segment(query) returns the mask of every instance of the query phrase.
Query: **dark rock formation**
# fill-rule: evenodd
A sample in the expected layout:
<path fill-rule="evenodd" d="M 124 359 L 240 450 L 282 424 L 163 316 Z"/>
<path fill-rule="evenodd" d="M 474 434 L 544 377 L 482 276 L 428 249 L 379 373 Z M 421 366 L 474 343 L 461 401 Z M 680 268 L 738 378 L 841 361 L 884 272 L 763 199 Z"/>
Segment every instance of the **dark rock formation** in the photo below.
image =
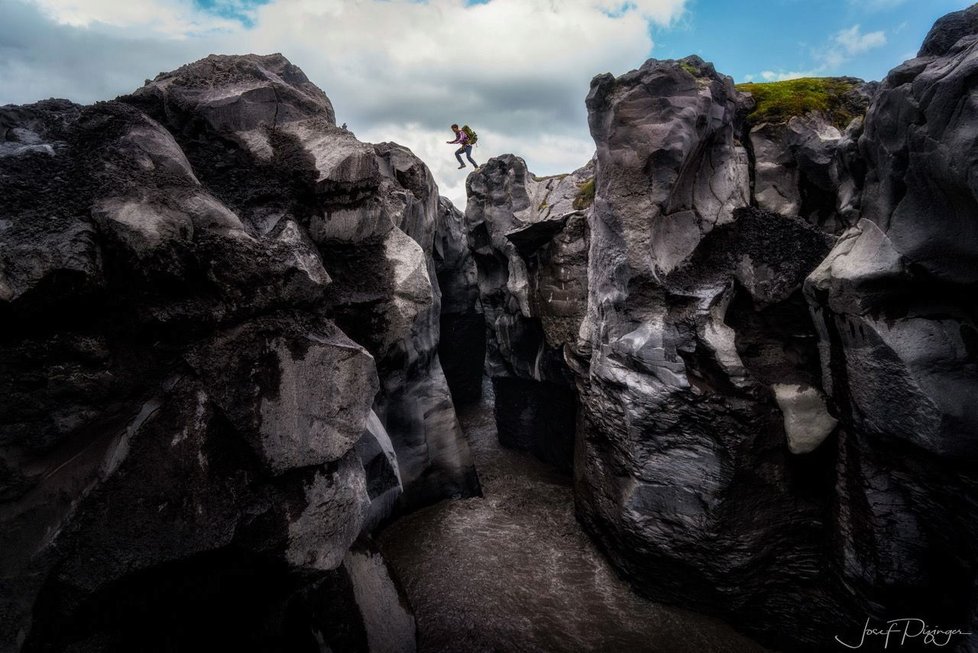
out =
<path fill-rule="evenodd" d="M 863 171 L 856 152 L 856 143 L 862 132 L 863 116 L 878 86 L 875 82 L 868 83 L 852 78 L 829 78 L 814 80 L 794 80 L 767 85 L 749 84 L 738 87 L 749 90 L 772 86 L 798 84 L 797 93 L 812 93 L 811 105 L 818 100 L 836 107 L 835 112 L 809 109 L 804 101 L 798 100 L 783 108 L 771 107 L 778 101 L 762 97 L 758 101 L 762 104 L 747 116 L 743 140 L 751 155 L 752 204 L 764 210 L 801 217 L 830 233 L 838 234 L 857 220 Z M 748 109 L 756 101 L 752 96 L 742 99 Z M 765 118 L 768 113 L 776 114 L 777 119 Z M 791 86 L 780 92 L 791 94 Z M 794 109 L 795 115 L 782 115 Z"/>
<path fill-rule="evenodd" d="M 838 233 L 848 226 L 844 219 L 854 213 L 851 177 L 847 173 L 843 153 L 854 149 L 862 123 L 857 119 L 851 129 L 843 132 L 816 113 L 792 118 L 786 123 L 763 123 L 751 128 L 749 137 L 755 158 L 755 176 L 754 197 L 756 205 L 762 209 L 787 215 L 798 215 L 832 233 Z"/>
<path fill-rule="evenodd" d="M 542 458 L 570 471 L 572 463 L 576 399 L 571 372 L 564 361 L 564 348 L 575 342 L 584 311 L 587 282 L 587 215 L 593 195 L 593 167 L 591 163 L 570 175 L 539 179 L 532 175 L 520 158 L 507 155 L 490 160 L 467 180 L 468 200 L 465 219 L 470 243 L 478 267 L 480 291 L 488 329 L 486 369 L 493 382 L 496 399 L 495 411 L 500 441 L 506 445 L 530 450 Z"/>
<path fill-rule="evenodd" d="M 389 432 L 396 451 L 405 490 L 402 502 L 410 508 L 441 497 L 478 492 L 478 485 L 437 354 L 440 304 L 432 255 L 439 210 L 439 194 L 429 171 L 408 149 L 389 143 L 375 145 L 358 142 L 349 131 L 336 127 L 329 101 L 280 55 L 265 57 L 212 57 L 160 76 L 125 100 L 169 128 L 205 184 L 258 234 L 275 234 L 290 216 L 316 248 L 332 281 L 325 299 L 337 324 L 375 357 L 382 386 L 374 409 Z M 282 97 L 282 108 L 267 98 Z"/>
<path fill-rule="evenodd" d="M 476 264 L 468 245 L 463 215 L 447 198 L 441 197 L 439 203 L 438 220 L 433 252 L 441 298 L 441 331 L 439 354 L 455 406 L 477 402 L 481 399 L 486 345 L 486 326 L 480 299 Z"/>
<path fill-rule="evenodd" d="M 945 56 L 963 38 L 971 37 L 978 33 L 978 7 L 972 6 L 957 12 L 953 12 L 937 20 L 926 36 L 917 57 Z"/>
<path fill-rule="evenodd" d="M 918 57 L 890 71 L 868 114 L 859 147 L 867 166 L 861 221 L 843 237 L 805 285 L 819 332 L 824 386 L 843 425 L 836 484 L 839 539 L 833 552 L 846 583 L 866 601 L 890 610 L 961 626 L 978 633 L 973 611 L 978 560 L 974 461 L 978 451 L 978 305 L 978 185 L 972 172 L 978 161 L 974 133 L 978 118 L 974 79 L 978 64 L 978 25 L 974 8 L 937 21 Z M 974 635 L 969 650 L 978 650 L 978 635 Z"/>
<path fill-rule="evenodd" d="M 733 221 L 733 210 L 749 203 L 747 152 L 736 142 L 734 118 L 737 112 L 737 94 L 730 79 L 718 76 L 710 65 L 693 56 L 679 64 L 650 60 L 641 68 L 616 79 L 609 74 L 594 78 L 587 100 L 590 128 L 597 145 L 597 169 L 595 207 L 592 223 L 592 244 L 597 240 L 614 240 L 614 254 L 596 259 L 592 253 L 589 323 L 598 326 L 597 311 L 616 313 L 624 310 L 621 304 L 628 294 L 627 287 L 669 274 L 695 250 L 703 236 L 715 226 Z M 619 207 L 608 198 L 631 197 Z M 609 298 L 611 303 L 596 304 L 596 297 Z M 590 333 L 584 339 L 594 342 Z"/>
<path fill-rule="evenodd" d="M 575 467 L 579 517 L 627 577 L 651 596 L 721 613 L 785 650 L 826 650 L 834 634 L 859 633 L 866 620 L 915 615 L 932 623 L 978 632 L 973 620 L 976 556 L 974 475 L 970 469 L 978 423 L 970 398 L 978 394 L 975 301 L 978 199 L 969 172 L 974 165 L 972 78 L 978 38 L 964 38 L 944 56 L 916 59 L 894 70 L 879 91 L 864 122 L 851 126 L 847 137 L 819 140 L 820 124 L 804 117 L 753 131 L 753 171 L 734 138 L 744 131 L 731 82 L 695 57 L 678 62 L 651 62 L 621 78 L 596 77 L 587 100 L 596 147 L 596 194 L 590 224 L 588 311 L 580 331 L 582 341 L 567 359 L 577 374 L 581 408 Z M 806 213 L 804 192 L 777 195 L 777 208 L 805 219 L 746 208 L 748 172 L 757 178 L 758 204 L 767 201 L 764 162 L 779 161 L 787 150 L 800 176 L 819 174 L 835 209 Z M 837 242 L 817 228 L 832 211 L 853 227 Z M 773 133 L 767 150 L 757 142 Z"/>
<path fill-rule="evenodd" d="M 203 621 L 217 648 L 280 650 L 377 650 L 386 637 L 413 648 L 413 625 L 378 557 L 349 549 L 400 502 L 406 507 L 479 489 L 437 357 L 439 305 L 432 252 L 438 207 L 438 192 L 425 166 L 400 145 L 364 145 L 336 126 L 328 98 L 282 57 L 211 57 L 154 80 L 124 100 L 82 107 L 58 100 L 0 111 L 0 430 L 0 650 L 136 650 L 148 637 L 160 651 L 196 649 Z"/>

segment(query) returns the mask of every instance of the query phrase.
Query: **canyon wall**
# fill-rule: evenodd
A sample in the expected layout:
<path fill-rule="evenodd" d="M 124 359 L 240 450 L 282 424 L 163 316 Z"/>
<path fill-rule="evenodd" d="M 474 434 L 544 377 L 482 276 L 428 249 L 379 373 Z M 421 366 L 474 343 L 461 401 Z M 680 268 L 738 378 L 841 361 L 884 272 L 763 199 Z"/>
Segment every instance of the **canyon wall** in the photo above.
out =
<path fill-rule="evenodd" d="M 563 248 L 567 233 L 539 189 L 564 183 L 558 178 L 535 180 L 516 156 L 498 157 L 470 177 L 467 220 L 490 332 L 487 370 L 498 386 L 518 383 L 520 403 L 496 408 L 501 440 L 552 460 L 539 442 L 557 439 L 527 419 L 514 428 L 514 414 L 533 416 L 556 379 L 574 378 L 573 403 L 548 402 L 568 416 L 546 418 L 563 429 L 575 411 L 574 469 L 578 518 L 638 591 L 659 599 L 722 615 L 762 640 L 785 650 L 826 650 L 836 636 L 857 640 L 867 617 L 881 621 L 910 615 L 933 624 L 977 633 L 974 443 L 977 432 L 978 358 L 975 291 L 978 250 L 978 190 L 973 179 L 975 106 L 972 70 L 978 51 L 978 10 L 970 9 L 938 21 L 916 58 L 894 69 L 880 85 L 847 78 L 820 81 L 833 111 L 808 109 L 772 117 L 767 99 L 742 92 L 700 58 L 650 62 L 623 76 L 599 75 L 586 98 L 596 156 L 585 170 L 593 185 L 593 203 L 572 216 L 587 220 L 575 247 L 589 251 L 559 273 L 579 292 L 561 295 L 565 329 L 549 329 L 543 268 L 534 257 Z M 955 641 L 962 650 L 978 650 L 976 634 Z"/>
<path fill-rule="evenodd" d="M 587 272 L 587 219 L 593 191 L 593 167 L 591 163 L 571 174 L 539 179 L 529 172 L 523 160 L 511 154 L 491 159 L 467 180 L 468 199 L 465 220 L 469 243 L 478 268 L 478 287 L 485 314 L 487 330 L 486 374 L 491 378 L 495 397 L 495 414 L 501 443 L 534 452 L 540 458 L 568 471 L 572 468 L 573 438 L 577 401 L 573 376 L 565 360 L 566 349 L 574 343 L 584 312 Z"/>
<path fill-rule="evenodd" d="M 330 99 L 281 55 L 212 57 L 160 76 L 128 97 L 87 107 L 56 100 L 0 110 L 0 395 L 0 650 L 139 650 L 141 638 L 158 637 L 171 648 L 199 647 L 201 629 L 216 648 L 261 646 L 271 650 L 387 650 L 394 645 L 414 647 L 414 620 L 366 536 L 398 507 L 405 510 L 445 497 L 477 494 L 478 483 L 437 355 L 441 303 L 433 254 L 440 199 L 428 168 L 401 145 L 362 143 L 336 125 Z"/>

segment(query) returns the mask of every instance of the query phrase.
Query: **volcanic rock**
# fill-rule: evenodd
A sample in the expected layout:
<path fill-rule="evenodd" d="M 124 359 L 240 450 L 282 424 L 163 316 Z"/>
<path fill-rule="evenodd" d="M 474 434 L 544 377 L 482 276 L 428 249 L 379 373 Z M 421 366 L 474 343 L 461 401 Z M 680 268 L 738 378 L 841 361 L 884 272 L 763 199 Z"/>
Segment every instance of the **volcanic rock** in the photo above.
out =
<path fill-rule="evenodd" d="M 480 294 L 488 330 L 486 370 L 493 382 L 496 400 L 495 411 L 500 441 L 505 445 L 531 450 L 538 456 L 569 471 L 572 464 L 576 397 L 572 377 L 565 360 L 565 348 L 575 344 L 586 305 L 587 271 L 587 218 L 593 191 L 593 164 L 589 164 L 569 175 L 539 179 L 529 172 L 524 161 L 510 154 L 490 160 L 467 180 L 468 201 L 465 218 L 470 245 L 478 268 Z"/>
<path fill-rule="evenodd" d="M 440 305 L 432 253 L 439 205 L 437 189 L 426 167 L 401 145 L 360 143 L 336 125 L 329 99 L 281 55 L 207 58 L 156 78 L 131 96 L 85 108 L 58 100 L 0 110 L 0 393 L 0 644 L 0 650 L 137 650 L 151 636 L 164 651 L 204 647 L 276 650 L 395 650 L 414 650 L 413 621 L 377 554 L 350 551 L 395 510 L 479 490 L 437 354 Z"/>

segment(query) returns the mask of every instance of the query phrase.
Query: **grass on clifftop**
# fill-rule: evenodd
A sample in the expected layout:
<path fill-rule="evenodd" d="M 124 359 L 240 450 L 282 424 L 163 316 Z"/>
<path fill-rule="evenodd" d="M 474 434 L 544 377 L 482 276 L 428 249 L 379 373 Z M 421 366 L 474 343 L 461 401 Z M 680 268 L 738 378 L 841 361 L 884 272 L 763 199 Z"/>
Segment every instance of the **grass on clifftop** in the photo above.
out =
<path fill-rule="evenodd" d="M 593 178 L 578 184 L 578 192 L 572 204 L 573 208 L 577 210 L 584 210 L 593 204 L 595 193 L 595 179 Z"/>
<path fill-rule="evenodd" d="M 784 122 L 794 116 L 799 116 L 810 111 L 819 111 L 836 126 L 842 129 L 863 112 L 852 106 L 851 100 L 847 101 L 847 93 L 857 86 L 855 81 L 839 78 L 803 78 L 778 82 L 764 83 L 744 83 L 736 86 L 738 91 L 751 93 L 756 103 L 755 109 L 749 114 L 748 119 L 751 124 Z"/>

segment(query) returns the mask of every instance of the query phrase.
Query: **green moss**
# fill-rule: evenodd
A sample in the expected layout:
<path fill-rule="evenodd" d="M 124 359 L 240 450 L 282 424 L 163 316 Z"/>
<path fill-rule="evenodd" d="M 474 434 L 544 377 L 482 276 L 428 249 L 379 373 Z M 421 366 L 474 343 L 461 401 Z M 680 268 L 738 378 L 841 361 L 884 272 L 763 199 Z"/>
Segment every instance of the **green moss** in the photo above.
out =
<path fill-rule="evenodd" d="M 690 74 L 695 77 L 699 77 L 700 73 L 697 67 L 686 61 L 681 61 L 679 64 L 681 68 Z"/>
<path fill-rule="evenodd" d="M 803 78 L 769 83 L 748 83 L 736 85 L 738 91 L 751 93 L 756 103 L 756 107 L 747 118 L 752 125 L 764 122 L 783 122 L 794 116 L 799 116 L 812 111 L 820 112 L 837 127 L 844 128 L 856 117 L 863 114 L 864 110 L 848 93 L 858 84 L 855 80 L 838 78 Z"/>
<path fill-rule="evenodd" d="M 578 192 L 573 202 L 573 208 L 577 210 L 584 210 L 593 204 L 595 193 L 595 180 L 593 178 L 578 184 Z"/>
<path fill-rule="evenodd" d="M 544 176 L 538 176 L 531 173 L 531 177 L 534 181 L 539 182 L 543 182 L 548 180 L 553 179 L 561 180 L 566 177 L 569 173 L 558 174 L 554 175 Z"/>
<path fill-rule="evenodd" d="M 544 199 L 539 205 L 537 210 L 542 212 L 546 209 L 548 205 L 546 199 Z"/>

